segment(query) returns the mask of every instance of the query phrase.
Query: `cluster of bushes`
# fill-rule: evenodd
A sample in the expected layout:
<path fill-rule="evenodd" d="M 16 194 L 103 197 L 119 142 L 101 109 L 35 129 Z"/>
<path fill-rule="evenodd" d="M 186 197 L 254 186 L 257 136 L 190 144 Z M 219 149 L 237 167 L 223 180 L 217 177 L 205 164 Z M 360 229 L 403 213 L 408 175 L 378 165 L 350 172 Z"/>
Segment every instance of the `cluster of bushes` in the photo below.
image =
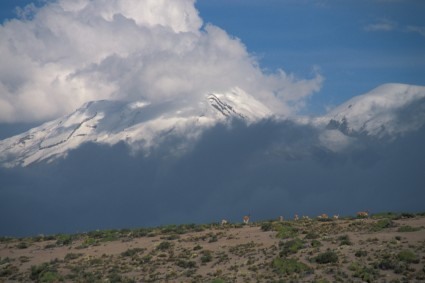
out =
<path fill-rule="evenodd" d="M 298 234 L 298 228 L 294 227 L 289 223 L 281 223 L 283 224 L 279 225 L 276 227 L 277 231 L 277 237 L 281 239 L 293 238 L 294 237 Z"/>
<path fill-rule="evenodd" d="M 341 235 L 343 236 L 339 236 L 338 239 L 340 242 L 339 246 L 340 244 L 340 246 L 345 245 L 352 245 L 352 243 L 349 238 L 348 235 Z"/>
<path fill-rule="evenodd" d="M 378 268 L 382 270 L 392 270 L 396 273 L 402 273 L 407 270 L 408 270 L 409 266 L 409 264 L 416 264 L 420 262 L 419 258 L 415 253 L 410 250 L 403 250 L 396 254 L 388 254 L 384 255 L 382 259 L 375 263 L 375 268 Z"/>
<path fill-rule="evenodd" d="M 333 251 L 327 251 L 317 255 L 314 259 L 317 263 L 321 264 L 336 263 L 338 262 L 338 255 Z"/>
<path fill-rule="evenodd" d="M 387 228 L 391 228 L 396 226 L 396 224 L 389 218 L 382 218 L 384 219 L 379 219 L 376 223 L 375 222 L 371 228 L 371 231 L 377 232 Z"/>
<path fill-rule="evenodd" d="M 297 252 L 305 247 L 305 245 L 304 241 L 298 238 L 295 238 L 295 239 L 288 241 L 279 243 L 280 249 L 280 254 L 279 252 L 280 257 L 286 257 L 292 254 L 296 254 Z"/>
<path fill-rule="evenodd" d="M 130 248 L 132 249 L 128 249 L 120 254 L 122 255 L 120 256 L 127 257 L 133 257 L 138 254 L 141 253 L 142 253 L 147 249 L 143 248 Z"/>
<path fill-rule="evenodd" d="M 275 272 L 285 275 L 290 275 L 295 273 L 300 274 L 306 274 L 312 271 L 311 267 L 295 259 L 289 259 L 275 258 L 272 263 L 272 266 Z"/>
<path fill-rule="evenodd" d="M 402 212 L 396 213 L 398 212 L 380 212 L 382 213 L 377 213 L 372 215 L 371 218 L 376 219 L 389 218 L 387 219 L 395 220 L 409 218 L 413 218 L 417 216 L 425 216 L 425 212 L 414 213 L 406 212 Z"/>
<path fill-rule="evenodd" d="M 249 253 L 254 252 L 255 252 L 255 248 L 257 244 L 252 241 L 251 242 L 244 244 L 240 244 L 229 248 L 229 252 L 236 255 L 241 256 L 243 256 Z"/>
<path fill-rule="evenodd" d="M 55 264 L 51 262 L 52 263 L 44 263 L 36 266 L 32 266 L 31 269 L 29 277 L 32 280 L 38 282 L 58 282 L 63 280 L 62 276 L 57 272 L 57 268 Z"/>
<path fill-rule="evenodd" d="M 364 282 L 375 282 L 379 277 L 379 272 L 375 269 L 371 267 L 368 267 L 358 263 L 359 262 L 355 262 L 350 265 L 348 269 L 353 272 L 353 277 L 359 278 Z"/>
<path fill-rule="evenodd" d="M 397 230 L 397 232 L 415 232 L 421 230 L 421 228 L 419 227 L 412 227 L 408 225 L 406 225 L 399 227 Z"/>

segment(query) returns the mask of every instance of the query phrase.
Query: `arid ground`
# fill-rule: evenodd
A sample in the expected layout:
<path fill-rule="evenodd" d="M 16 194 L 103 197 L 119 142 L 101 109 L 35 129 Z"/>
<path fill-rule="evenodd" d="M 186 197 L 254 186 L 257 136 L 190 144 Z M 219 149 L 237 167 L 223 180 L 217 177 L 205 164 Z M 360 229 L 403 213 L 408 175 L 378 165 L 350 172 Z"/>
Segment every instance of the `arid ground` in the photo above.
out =
<path fill-rule="evenodd" d="M 98 231 L 72 235 L 57 235 L 22 238 L 0 238 L 0 282 L 425 282 L 425 214 L 399 213 L 380 213 L 367 218 L 347 217 L 336 219 L 304 219 L 284 221 L 275 220 L 256 222 L 245 225 L 240 223 L 193 225 L 173 225 L 151 228 Z"/>

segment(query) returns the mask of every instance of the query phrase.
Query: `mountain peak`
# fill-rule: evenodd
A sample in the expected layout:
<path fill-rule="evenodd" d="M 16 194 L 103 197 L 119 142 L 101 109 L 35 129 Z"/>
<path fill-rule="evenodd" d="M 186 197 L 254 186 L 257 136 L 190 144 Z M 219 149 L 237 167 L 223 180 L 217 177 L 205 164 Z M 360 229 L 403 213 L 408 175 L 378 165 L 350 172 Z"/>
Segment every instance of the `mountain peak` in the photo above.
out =
<path fill-rule="evenodd" d="M 161 137 L 172 134 L 181 135 L 188 139 L 196 139 L 205 128 L 230 119 L 241 119 L 249 123 L 272 115 L 272 111 L 239 88 L 226 93 L 210 93 L 197 103 L 188 103 L 178 100 L 172 100 L 154 104 L 144 101 L 131 102 L 103 100 L 87 102 L 72 113 L 66 116 L 44 124 L 19 135 L 0 141 L 0 162 L 12 167 L 18 165 L 25 166 L 43 160 L 49 160 L 66 155 L 69 150 L 76 148 L 86 142 L 92 142 L 108 144 L 112 145 L 122 141 L 128 144 L 147 149 L 157 146 L 161 141 Z"/>
<path fill-rule="evenodd" d="M 329 121 L 328 128 L 337 129 L 348 135 L 375 135 L 381 137 L 403 132 L 410 129 L 411 121 L 405 123 L 405 125 L 395 124 L 398 120 L 398 110 L 406 107 L 413 103 L 421 103 L 425 98 L 425 87 L 404 84 L 388 83 L 380 86 L 365 94 L 354 97 L 331 111 L 326 116 Z"/>

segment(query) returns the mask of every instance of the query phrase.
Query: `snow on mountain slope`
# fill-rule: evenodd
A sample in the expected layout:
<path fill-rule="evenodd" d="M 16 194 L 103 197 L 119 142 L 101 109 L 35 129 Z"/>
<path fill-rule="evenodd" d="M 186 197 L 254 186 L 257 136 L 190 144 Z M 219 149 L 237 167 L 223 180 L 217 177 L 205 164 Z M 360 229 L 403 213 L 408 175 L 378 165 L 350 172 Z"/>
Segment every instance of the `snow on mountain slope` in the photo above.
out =
<path fill-rule="evenodd" d="M 69 115 L 47 123 L 16 136 L 0 141 L 0 164 L 7 167 L 24 166 L 40 161 L 49 161 L 61 156 L 66 156 L 69 150 L 74 149 L 86 142 L 92 142 L 111 145 L 121 142 L 127 143 L 134 149 L 151 149 L 159 145 L 170 136 L 183 137 L 186 142 L 196 140 L 204 130 L 218 123 L 234 118 L 251 123 L 273 116 L 272 112 L 260 102 L 237 87 L 232 91 L 225 93 L 211 93 L 196 102 L 176 100 L 152 104 L 147 102 L 97 101 L 87 103 Z M 312 125 L 318 129 L 319 146 L 338 152 L 343 150 L 362 138 L 383 139 L 390 141 L 408 132 L 414 131 L 425 125 L 425 87 L 400 84 L 385 84 L 365 94 L 353 98 L 323 116 L 311 119 L 300 117 L 292 117 L 293 122 L 302 125 Z"/>
<path fill-rule="evenodd" d="M 233 118 L 243 119 L 248 123 L 273 115 L 268 108 L 240 89 L 235 89 L 230 92 L 221 94 L 215 93 L 208 94 L 204 99 L 194 104 L 183 101 L 170 101 L 154 104 L 147 102 L 97 101 L 87 103 L 68 116 L 47 123 L 16 136 L 0 141 L 0 164 L 9 167 L 20 165 L 25 166 L 38 161 L 47 160 L 66 155 L 69 150 L 76 148 L 86 142 L 94 142 L 112 145 L 122 141 L 136 147 L 148 148 L 155 147 L 161 140 L 171 133 L 190 139 L 196 139 L 205 127 L 210 127 L 218 122 Z"/>
<path fill-rule="evenodd" d="M 421 115 L 417 120 L 419 124 L 412 121 L 402 127 L 398 120 L 398 110 L 412 103 L 418 103 L 421 99 L 425 99 L 425 87 L 400 84 L 386 84 L 376 88 L 370 92 L 353 98 L 331 111 L 326 117 L 331 120 L 330 127 L 338 127 L 348 135 L 353 134 L 360 134 L 373 135 L 381 137 L 384 135 L 391 135 L 407 131 L 414 130 L 424 122 L 423 113 L 416 113 Z"/>
<path fill-rule="evenodd" d="M 322 132 L 320 138 L 323 144 L 330 149 L 337 151 L 343 149 L 347 145 L 353 142 L 356 138 L 365 137 L 391 140 L 405 133 L 416 130 L 425 124 L 425 87 L 402 84 L 384 84 L 365 94 L 353 98 L 334 109 L 326 115 L 316 119 L 315 124 L 326 125 L 326 130 Z"/>

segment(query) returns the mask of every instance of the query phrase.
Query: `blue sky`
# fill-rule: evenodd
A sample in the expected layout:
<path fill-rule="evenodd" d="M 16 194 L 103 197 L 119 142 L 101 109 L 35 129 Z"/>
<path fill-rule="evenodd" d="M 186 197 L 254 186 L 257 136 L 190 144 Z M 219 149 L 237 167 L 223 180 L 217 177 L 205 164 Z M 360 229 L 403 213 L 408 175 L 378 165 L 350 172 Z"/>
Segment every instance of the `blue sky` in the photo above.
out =
<path fill-rule="evenodd" d="M 260 57 L 261 67 L 270 69 L 281 68 L 302 76 L 309 73 L 314 65 L 319 67 L 325 79 L 322 90 L 311 97 L 312 110 L 319 111 L 325 107 L 339 104 L 352 96 L 364 93 L 381 84 L 391 82 L 425 85 L 425 5 L 425 1 L 294 1 L 279 1 L 275 0 L 261 1 L 248 0 L 230 1 L 219 0 L 213 1 L 201 0 L 196 3 L 204 22 L 211 22 L 221 27 L 231 34 L 241 39 L 249 51 Z"/>
<path fill-rule="evenodd" d="M 425 1 L 417 0 L 400 1 L 396 0 L 357 0 L 353 1 L 301 0 L 269 0 L 265 1 L 243 0 L 226 1 L 222 0 L 198 0 L 195 5 L 204 24 L 210 23 L 223 29 L 230 35 L 239 38 L 250 54 L 258 58 L 260 66 L 265 72 L 274 73 L 280 68 L 300 79 L 314 78 L 318 69 L 324 80 L 319 91 L 308 97 L 306 106 L 300 114 L 322 114 L 328 109 L 338 105 L 353 96 L 365 93 L 382 84 L 390 82 L 425 85 L 425 16 Z M 24 6 L 31 3 L 41 6 L 44 1 L 34 0 L 16 0 L 0 2 L 0 18 L 2 22 L 15 16 L 16 6 Z M 46 119 L 66 113 L 69 109 L 42 118 Z"/>

